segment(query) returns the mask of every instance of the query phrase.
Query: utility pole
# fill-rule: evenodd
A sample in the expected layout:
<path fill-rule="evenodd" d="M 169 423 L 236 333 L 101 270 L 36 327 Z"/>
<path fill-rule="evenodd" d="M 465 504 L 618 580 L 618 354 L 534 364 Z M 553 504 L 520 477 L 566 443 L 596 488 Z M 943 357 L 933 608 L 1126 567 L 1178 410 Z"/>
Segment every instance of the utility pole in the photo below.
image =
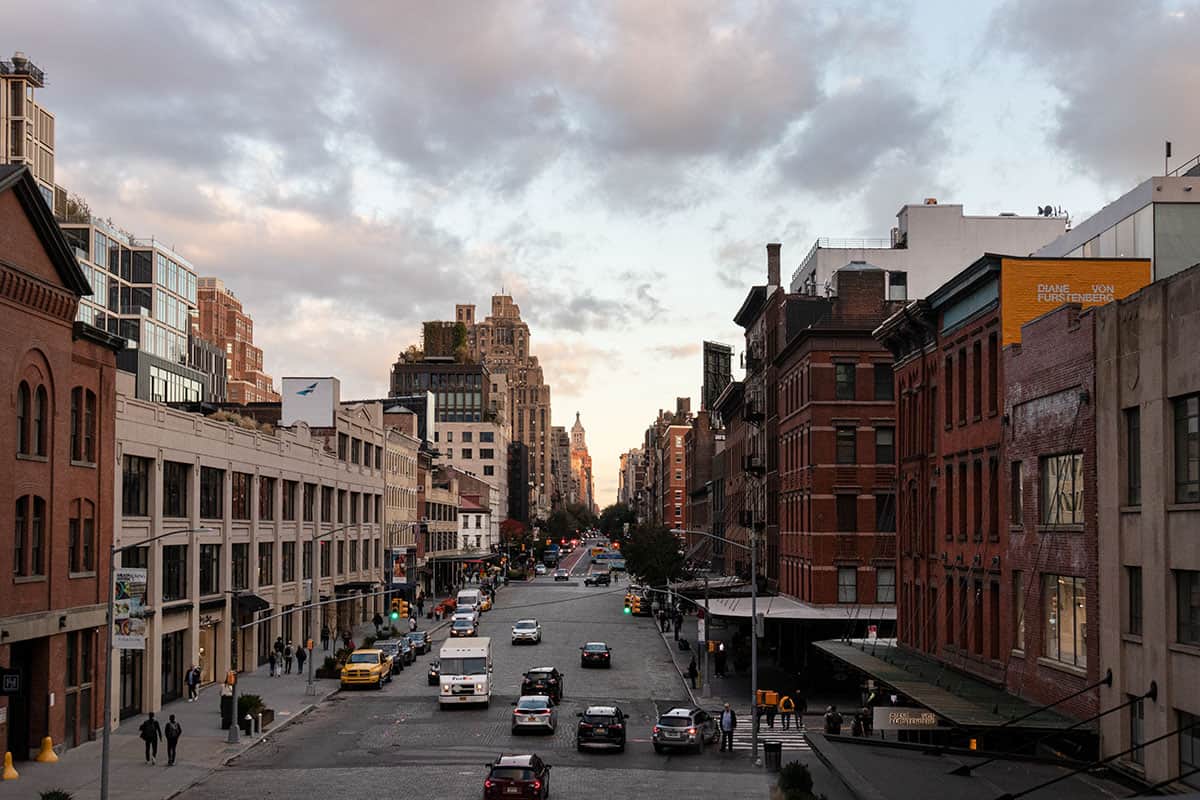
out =
<path fill-rule="evenodd" d="M 710 662 L 711 657 L 707 644 L 707 628 L 710 623 L 709 606 L 709 581 L 707 573 L 704 578 L 704 618 L 703 622 L 704 632 L 700 645 L 703 649 L 703 655 L 704 659 L 703 663 L 704 697 L 707 699 L 712 697 Z"/>

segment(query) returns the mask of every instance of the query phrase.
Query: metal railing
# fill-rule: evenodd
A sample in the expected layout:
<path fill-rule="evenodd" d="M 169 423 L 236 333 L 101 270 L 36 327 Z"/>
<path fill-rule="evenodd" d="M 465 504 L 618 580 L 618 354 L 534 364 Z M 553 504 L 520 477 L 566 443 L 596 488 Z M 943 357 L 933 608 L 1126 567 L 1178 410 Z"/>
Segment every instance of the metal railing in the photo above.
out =
<path fill-rule="evenodd" d="M 795 282 L 808 268 L 820 249 L 890 249 L 893 245 L 891 238 L 838 238 L 820 237 L 815 241 L 797 269 L 793 273 L 791 281 Z"/>
<path fill-rule="evenodd" d="M 1179 177 L 1193 167 L 1200 165 L 1200 154 L 1198 154 L 1174 169 L 1165 174 L 1169 177 Z"/>

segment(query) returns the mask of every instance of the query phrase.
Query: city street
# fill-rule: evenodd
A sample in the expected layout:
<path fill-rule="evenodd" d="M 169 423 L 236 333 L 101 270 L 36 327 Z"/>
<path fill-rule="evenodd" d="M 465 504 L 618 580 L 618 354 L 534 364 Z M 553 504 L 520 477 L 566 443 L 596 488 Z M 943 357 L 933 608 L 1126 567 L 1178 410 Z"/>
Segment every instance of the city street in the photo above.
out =
<path fill-rule="evenodd" d="M 341 797 L 394 791 L 431 800 L 480 796 L 486 763 L 501 753 L 537 753 L 552 765 L 551 794 L 560 797 L 648 798 L 700 791 L 724 798 L 766 798 L 770 779 L 750 763 L 749 752 L 720 753 L 714 743 L 702 754 L 656 755 L 648 738 L 658 710 L 689 703 L 686 688 L 651 620 L 623 615 L 624 581 L 611 587 L 585 587 L 582 580 L 589 567 L 584 547 L 569 556 L 573 579 L 556 583 L 549 574 L 499 591 L 495 608 L 482 616 L 482 634 L 493 638 L 496 688 L 490 709 L 438 709 L 435 687 L 426 685 L 426 666 L 442 643 L 440 635 L 430 656 L 423 656 L 382 691 L 344 691 L 183 794 L 184 800 L 225 800 L 230 797 Z M 565 694 L 555 735 L 512 736 L 509 720 L 525 669 L 553 665 L 565 674 Z M 576 713 L 595 703 L 618 704 L 631 719 L 626 752 L 577 752 L 575 742 Z M 614 648 L 612 669 L 580 669 L 579 647 L 587 640 L 604 640 Z M 509 634 L 513 621 L 534 616 L 544 627 L 540 645 L 511 646 Z"/>

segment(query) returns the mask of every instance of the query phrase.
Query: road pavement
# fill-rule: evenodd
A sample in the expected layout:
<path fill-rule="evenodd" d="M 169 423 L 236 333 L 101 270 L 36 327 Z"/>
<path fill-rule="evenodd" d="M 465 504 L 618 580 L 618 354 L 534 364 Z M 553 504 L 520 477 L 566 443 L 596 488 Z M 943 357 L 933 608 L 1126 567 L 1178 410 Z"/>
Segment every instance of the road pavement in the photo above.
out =
<path fill-rule="evenodd" d="M 427 686 L 426 666 L 442 643 L 438 636 L 432 656 L 422 656 L 382 690 L 343 691 L 182 794 L 183 800 L 227 800 L 231 797 L 342 797 L 395 793 L 432 800 L 480 796 L 486 763 L 502 753 L 536 752 L 552 765 L 550 787 L 555 797 L 650 798 L 684 793 L 725 798 L 767 798 L 772 777 L 751 763 L 748 749 L 721 754 L 713 744 L 702 754 L 654 754 L 649 733 L 659 712 L 691 701 L 668 649 L 650 619 L 623 615 L 624 583 L 609 587 L 584 587 L 583 578 L 590 566 L 583 547 L 562 562 L 573 573 L 569 581 L 554 581 L 552 574 L 510 586 L 498 594 L 495 608 L 482 616 L 481 634 L 493 638 L 495 688 L 491 708 L 438 708 L 436 687 Z M 564 673 L 565 700 L 557 708 L 559 729 L 551 735 L 512 735 L 509 721 L 525 670 L 552 665 Z M 575 750 L 576 714 L 590 704 L 618 704 L 630 718 L 627 750 L 623 753 Z M 599 639 L 613 647 L 612 669 L 582 669 L 579 646 Z M 511 645 L 511 623 L 530 616 L 544 626 L 540 645 Z"/>

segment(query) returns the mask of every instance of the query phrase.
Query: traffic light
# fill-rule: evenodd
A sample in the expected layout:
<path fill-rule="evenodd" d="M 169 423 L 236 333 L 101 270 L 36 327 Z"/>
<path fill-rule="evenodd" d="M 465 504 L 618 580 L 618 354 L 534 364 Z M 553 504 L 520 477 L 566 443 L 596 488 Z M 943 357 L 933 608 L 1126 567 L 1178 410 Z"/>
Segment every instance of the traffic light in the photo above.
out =
<path fill-rule="evenodd" d="M 394 622 L 399 620 L 401 616 L 401 606 L 403 601 L 399 599 L 392 599 L 390 605 L 390 619 Z"/>
<path fill-rule="evenodd" d="M 405 600 L 401 600 L 399 604 L 399 608 L 401 619 L 408 619 L 411 615 L 409 603 Z"/>
<path fill-rule="evenodd" d="M 632 614 L 631 605 L 631 599 L 629 595 L 626 595 L 624 601 L 624 614 Z"/>

